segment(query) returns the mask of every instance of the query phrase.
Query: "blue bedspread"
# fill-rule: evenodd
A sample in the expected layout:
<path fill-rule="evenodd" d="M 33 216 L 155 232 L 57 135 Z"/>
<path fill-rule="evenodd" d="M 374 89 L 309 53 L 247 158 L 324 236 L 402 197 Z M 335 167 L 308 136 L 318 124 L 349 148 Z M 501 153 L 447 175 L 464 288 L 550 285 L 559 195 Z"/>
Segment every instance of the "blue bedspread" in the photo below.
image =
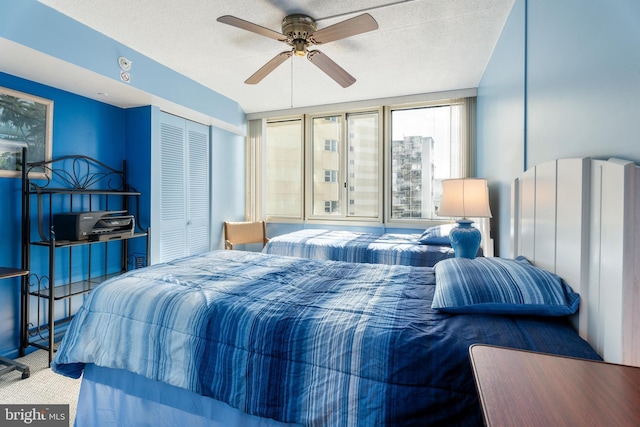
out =
<path fill-rule="evenodd" d="M 597 359 L 592 349 L 561 319 L 475 315 L 445 315 L 430 309 L 434 288 L 434 274 L 431 268 L 322 261 L 238 251 L 216 251 L 131 271 L 94 289 L 72 322 L 51 366 L 55 372 L 79 378 L 85 363 L 126 370 L 218 399 L 249 414 L 312 426 L 482 425 L 481 416 L 468 358 L 468 347 L 474 343 L 485 343 Z"/>
<path fill-rule="evenodd" d="M 354 262 L 431 267 L 441 260 L 455 256 L 453 250 L 450 246 L 428 245 L 418 243 L 421 234 L 376 234 L 346 231 L 333 231 L 317 229 L 305 229 L 271 238 L 262 252 L 273 254 L 327 260 Z"/>

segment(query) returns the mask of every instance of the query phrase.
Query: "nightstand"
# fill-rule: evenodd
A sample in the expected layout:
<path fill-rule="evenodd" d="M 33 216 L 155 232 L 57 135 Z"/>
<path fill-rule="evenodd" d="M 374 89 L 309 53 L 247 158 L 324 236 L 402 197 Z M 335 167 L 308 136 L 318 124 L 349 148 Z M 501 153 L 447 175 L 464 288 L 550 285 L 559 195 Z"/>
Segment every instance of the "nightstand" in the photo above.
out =
<path fill-rule="evenodd" d="M 472 345 L 470 349 L 470 358 L 486 426 L 542 426 L 631 426 L 640 425 L 640 368 L 581 359 L 482 345 Z"/>
<path fill-rule="evenodd" d="M 2 356 L 0 356 L 0 376 L 12 371 L 17 370 L 22 372 L 22 379 L 28 378 L 30 376 L 30 372 L 29 367 L 25 365 Z M 25 270 L 5 267 L 0 267 L 0 279 L 5 279 L 19 277 L 24 276 L 29 274 L 29 271 Z"/>

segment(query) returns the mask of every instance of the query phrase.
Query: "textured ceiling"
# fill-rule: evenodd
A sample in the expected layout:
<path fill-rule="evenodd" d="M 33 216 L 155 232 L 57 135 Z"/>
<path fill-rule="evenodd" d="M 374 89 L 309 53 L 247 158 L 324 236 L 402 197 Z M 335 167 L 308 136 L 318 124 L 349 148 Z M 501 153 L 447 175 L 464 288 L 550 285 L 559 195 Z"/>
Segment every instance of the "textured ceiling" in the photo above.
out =
<path fill-rule="evenodd" d="M 209 0 L 39 0 L 41 2 L 161 63 L 170 68 L 238 102 L 243 110 L 249 113 L 477 87 L 513 4 L 513 0 L 239 0 L 228 1 Z M 217 22 L 219 16 L 232 15 L 279 32 L 282 20 L 287 14 L 302 13 L 317 19 L 319 29 L 352 17 L 365 11 L 371 14 L 379 24 L 378 30 L 325 44 L 316 47 L 355 77 L 357 82 L 348 88 L 342 88 L 305 58 L 292 57 L 256 85 L 243 84 L 247 78 L 278 53 L 288 49 L 286 45 L 275 40 Z"/>

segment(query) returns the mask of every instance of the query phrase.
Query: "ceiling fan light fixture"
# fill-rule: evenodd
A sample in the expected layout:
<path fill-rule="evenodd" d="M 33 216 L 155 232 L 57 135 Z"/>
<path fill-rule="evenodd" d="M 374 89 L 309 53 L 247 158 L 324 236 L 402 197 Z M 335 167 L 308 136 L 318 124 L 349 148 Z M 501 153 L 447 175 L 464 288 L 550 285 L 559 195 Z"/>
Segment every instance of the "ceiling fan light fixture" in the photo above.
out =
<path fill-rule="evenodd" d="M 299 57 L 303 57 L 306 55 L 307 51 L 307 45 L 306 41 L 302 40 L 296 40 L 293 44 L 294 51 L 295 55 Z"/>

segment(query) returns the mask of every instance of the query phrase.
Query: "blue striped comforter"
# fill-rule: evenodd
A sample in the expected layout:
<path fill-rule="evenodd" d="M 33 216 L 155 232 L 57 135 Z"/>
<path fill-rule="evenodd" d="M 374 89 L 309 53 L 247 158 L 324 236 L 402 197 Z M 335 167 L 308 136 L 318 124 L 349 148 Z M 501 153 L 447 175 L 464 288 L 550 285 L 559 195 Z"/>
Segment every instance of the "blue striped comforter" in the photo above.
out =
<path fill-rule="evenodd" d="M 317 229 L 306 229 L 271 238 L 262 252 L 273 254 L 327 260 L 397 265 L 406 265 L 432 267 L 439 261 L 448 258 L 454 257 L 453 249 L 449 246 L 427 245 L 418 243 L 421 234 L 376 234 L 346 231 L 333 231 Z"/>
<path fill-rule="evenodd" d="M 476 315 L 445 315 L 430 309 L 434 288 L 434 274 L 431 268 L 322 261 L 238 251 L 217 251 L 131 271 L 94 289 L 72 322 L 51 366 L 54 371 L 77 379 L 86 363 L 126 370 L 218 399 L 247 413 L 282 421 L 316 426 L 482 425 L 480 413 L 468 359 L 468 347 L 473 343 L 487 343 L 583 357 L 598 357 L 562 319 L 518 318 Z"/>

